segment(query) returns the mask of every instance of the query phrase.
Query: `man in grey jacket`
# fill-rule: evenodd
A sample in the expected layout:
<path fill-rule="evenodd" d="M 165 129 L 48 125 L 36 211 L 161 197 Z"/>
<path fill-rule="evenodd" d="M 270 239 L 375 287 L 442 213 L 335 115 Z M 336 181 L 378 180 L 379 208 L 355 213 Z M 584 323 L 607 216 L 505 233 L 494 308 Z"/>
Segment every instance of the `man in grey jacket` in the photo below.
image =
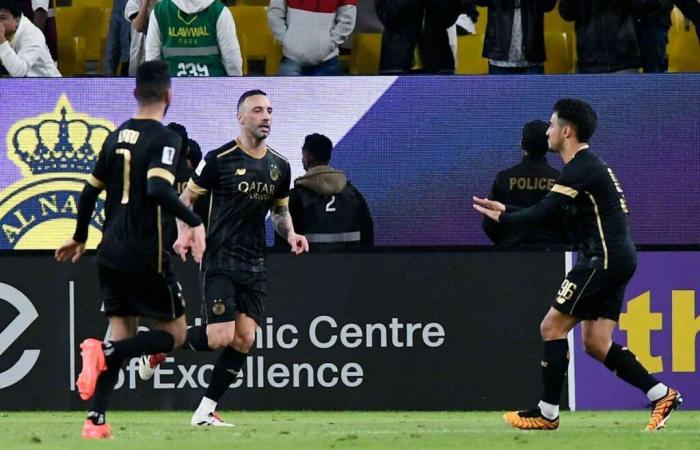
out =
<path fill-rule="evenodd" d="M 338 59 L 339 47 L 351 34 L 355 25 L 357 0 L 328 0 L 316 2 L 312 5 L 300 0 L 271 0 L 268 10 L 268 22 L 275 37 L 282 44 L 283 56 L 280 68 L 280 75 L 336 75 L 340 73 L 340 67 Z"/>

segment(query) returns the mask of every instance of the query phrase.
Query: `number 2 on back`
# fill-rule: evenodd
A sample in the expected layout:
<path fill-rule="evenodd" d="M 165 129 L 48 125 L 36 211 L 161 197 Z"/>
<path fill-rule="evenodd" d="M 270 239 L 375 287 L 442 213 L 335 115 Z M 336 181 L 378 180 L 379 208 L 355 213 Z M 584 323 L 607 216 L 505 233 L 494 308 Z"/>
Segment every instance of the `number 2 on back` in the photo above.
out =
<path fill-rule="evenodd" d="M 335 212 L 336 210 L 337 209 L 333 206 L 336 199 L 334 194 L 326 205 L 325 210 L 327 212 Z"/>

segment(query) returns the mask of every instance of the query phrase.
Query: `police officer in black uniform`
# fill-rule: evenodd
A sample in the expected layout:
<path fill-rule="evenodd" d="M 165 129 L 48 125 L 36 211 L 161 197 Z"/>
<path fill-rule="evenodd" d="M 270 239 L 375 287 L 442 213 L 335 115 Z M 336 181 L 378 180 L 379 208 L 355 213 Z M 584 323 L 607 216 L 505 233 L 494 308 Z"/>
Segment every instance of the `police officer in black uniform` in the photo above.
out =
<path fill-rule="evenodd" d="M 559 172 L 548 163 L 545 156 L 548 149 L 546 133 L 549 125 L 545 121 L 535 120 L 524 125 L 522 132 L 521 148 L 526 153 L 521 162 L 514 166 L 498 173 L 493 184 L 489 198 L 505 204 L 524 208 L 538 203 L 552 187 L 559 176 Z M 487 217 L 483 218 L 482 227 L 489 238 L 497 245 L 501 247 L 518 247 L 532 249 L 542 249 L 567 245 L 567 240 L 561 226 L 545 224 L 536 226 L 511 225 L 507 227 L 497 223 Z"/>
<path fill-rule="evenodd" d="M 302 149 L 302 161 L 307 174 L 295 180 L 294 187 L 290 192 L 290 201 L 289 206 L 295 230 L 306 237 L 310 246 L 310 251 L 331 252 L 372 246 L 374 242 L 374 230 L 371 215 L 364 197 L 348 180 L 344 173 L 329 166 L 333 146 L 331 140 L 326 136 L 314 133 L 306 137 Z M 280 237 L 276 235 L 276 245 L 289 247 L 287 243 Z"/>

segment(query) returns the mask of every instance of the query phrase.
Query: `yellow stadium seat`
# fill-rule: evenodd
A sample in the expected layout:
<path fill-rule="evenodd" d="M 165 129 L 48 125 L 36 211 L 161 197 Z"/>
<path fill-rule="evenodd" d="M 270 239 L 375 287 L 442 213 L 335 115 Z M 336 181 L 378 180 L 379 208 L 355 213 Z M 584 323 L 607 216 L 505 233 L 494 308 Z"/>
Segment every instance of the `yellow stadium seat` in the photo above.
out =
<path fill-rule="evenodd" d="M 484 38 L 484 34 L 474 34 L 476 35 L 458 36 L 457 43 L 457 61 L 456 74 L 488 74 L 488 60 L 482 57 Z"/>
<path fill-rule="evenodd" d="M 574 69 L 574 64 L 572 52 L 567 33 L 561 31 L 557 32 L 544 32 L 545 46 L 547 59 L 544 65 L 546 74 L 558 74 L 573 73 Z"/>
<path fill-rule="evenodd" d="M 265 62 L 265 75 L 276 75 L 279 73 L 279 69 L 283 53 L 282 51 L 281 44 L 275 39 L 271 34 L 269 38 L 267 52 Z"/>
<path fill-rule="evenodd" d="M 108 32 L 111 9 L 94 6 L 81 6 L 74 3 L 71 7 L 56 7 L 56 22 L 59 53 L 59 63 L 64 69 L 60 71 L 65 75 L 80 75 L 85 73 L 85 63 L 89 61 L 95 66 L 100 65 L 104 55 L 104 48 Z M 61 64 L 64 54 L 69 62 Z M 79 58 L 75 55 L 77 51 Z"/>
<path fill-rule="evenodd" d="M 381 47 L 382 33 L 353 33 L 352 50 L 349 65 L 349 73 L 353 75 L 373 75 L 379 73 L 379 68 Z"/>
<path fill-rule="evenodd" d="M 253 59 L 266 59 L 268 42 L 272 34 L 267 22 L 267 8 L 263 6 L 233 6 L 229 8 L 233 15 L 238 35 L 240 42 L 241 36 L 245 36 L 247 52 L 247 57 Z"/>
<path fill-rule="evenodd" d="M 574 32 L 574 21 L 565 21 L 559 13 L 558 4 L 554 9 L 544 14 L 544 32 L 557 32 L 561 31 L 573 34 Z"/>
<path fill-rule="evenodd" d="M 75 37 L 59 40 L 58 45 L 58 66 L 59 70 L 63 76 L 83 75 L 85 71 L 85 40 L 83 36 L 77 37 Z"/>
<path fill-rule="evenodd" d="M 479 11 L 479 16 L 475 24 L 475 28 L 476 34 L 485 34 L 487 24 L 488 12 L 488 7 L 477 7 L 478 13 Z"/>
<path fill-rule="evenodd" d="M 667 50 L 669 61 L 669 72 L 700 72 L 700 44 L 694 27 L 691 22 L 687 20 L 676 7 L 672 14 L 672 26 L 669 32 L 669 42 Z"/>

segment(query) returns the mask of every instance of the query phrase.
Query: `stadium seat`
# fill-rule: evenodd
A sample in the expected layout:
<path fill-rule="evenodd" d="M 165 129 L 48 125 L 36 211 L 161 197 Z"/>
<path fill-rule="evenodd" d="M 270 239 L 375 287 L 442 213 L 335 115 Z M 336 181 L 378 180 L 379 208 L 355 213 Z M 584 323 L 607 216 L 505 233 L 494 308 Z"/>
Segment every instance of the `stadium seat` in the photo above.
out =
<path fill-rule="evenodd" d="M 488 12 L 488 7 L 477 7 L 478 13 L 479 11 L 479 16 L 475 24 L 475 28 L 476 34 L 485 34 L 487 24 Z"/>
<path fill-rule="evenodd" d="M 71 7 L 56 7 L 56 22 L 59 53 L 59 70 L 65 75 L 81 75 L 86 73 L 86 63 L 90 63 L 93 67 L 94 74 L 98 73 L 104 54 L 104 48 L 108 32 L 111 9 L 95 6 L 82 6 L 74 3 Z M 65 64 L 61 64 L 65 54 L 68 62 Z"/>
<path fill-rule="evenodd" d="M 669 72 L 700 72 L 700 44 L 694 27 L 682 14 L 677 8 L 674 8 L 672 15 L 672 26 L 669 32 L 669 43 L 667 50 L 669 61 Z"/>
<path fill-rule="evenodd" d="M 349 73 L 353 75 L 373 75 L 379 73 L 379 68 L 382 34 L 380 33 L 354 33 L 352 39 L 352 52 L 350 56 L 349 69 Z"/>
<path fill-rule="evenodd" d="M 275 75 L 279 74 L 279 69 L 283 53 L 282 54 L 282 50 L 281 45 L 272 34 L 269 37 L 266 57 L 265 62 L 265 75 Z"/>
<path fill-rule="evenodd" d="M 474 34 L 476 35 L 458 36 L 457 43 L 457 55 L 456 74 L 488 74 L 488 60 L 482 57 L 484 38 L 484 34 Z"/>
<path fill-rule="evenodd" d="M 267 56 L 267 49 L 272 33 L 268 25 L 267 16 L 267 8 L 263 6 L 233 6 L 229 8 L 233 15 L 237 30 L 237 34 L 240 42 L 242 36 L 245 36 L 247 59 L 265 60 Z"/>
<path fill-rule="evenodd" d="M 573 34 L 574 32 L 574 21 L 565 21 L 559 13 L 558 4 L 554 9 L 544 14 L 544 32 L 557 32 L 561 31 Z"/>
<path fill-rule="evenodd" d="M 570 46 L 567 33 L 561 31 L 556 32 L 544 32 L 545 46 L 547 59 L 544 65 L 546 74 L 560 74 L 573 73 L 574 69 L 574 64 L 571 46 Z"/>
<path fill-rule="evenodd" d="M 265 7 L 269 6 L 270 2 L 270 0 L 240 0 L 235 4 L 239 5 L 250 6 L 265 6 Z"/>
<path fill-rule="evenodd" d="M 75 37 L 59 40 L 58 45 L 58 66 L 59 70 L 63 76 L 72 76 L 85 74 L 85 39 L 81 36 L 75 36 Z"/>

